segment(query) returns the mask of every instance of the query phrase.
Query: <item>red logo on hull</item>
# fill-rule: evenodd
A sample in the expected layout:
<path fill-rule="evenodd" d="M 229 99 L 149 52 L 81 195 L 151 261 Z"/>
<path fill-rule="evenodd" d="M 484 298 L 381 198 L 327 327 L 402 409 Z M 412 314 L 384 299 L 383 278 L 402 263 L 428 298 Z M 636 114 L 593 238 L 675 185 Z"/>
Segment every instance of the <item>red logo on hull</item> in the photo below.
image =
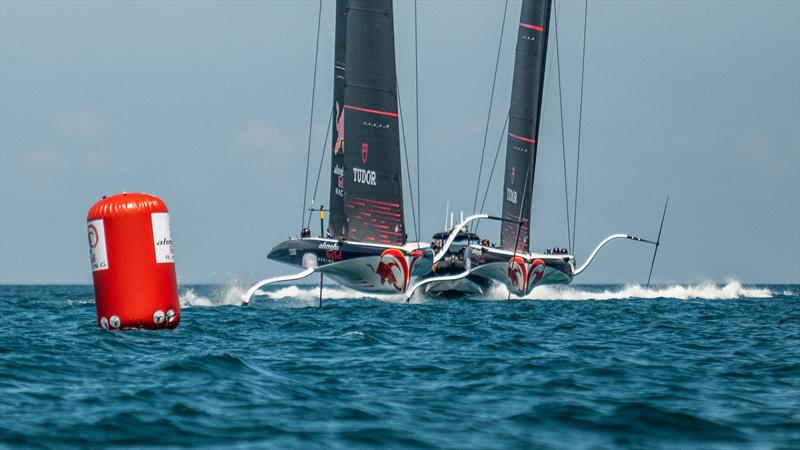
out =
<path fill-rule="evenodd" d="M 362 161 L 365 165 L 367 162 L 369 149 L 368 148 L 368 143 L 364 142 L 362 144 L 361 151 Z"/>
<path fill-rule="evenodd" d="M 512 285 L 519 295 L 523 295 L 526 293 L 527 279 L 527 267 L 523 258 L 518 256 L 516 256 L 509 260 L 508 275 Z"/>
<path fill-rule="evenodd" d="M 530 267 L 529 272 L 529 276 L 528 285 L 532 287 L 536 285 L 540 281 L 544 274 L 545 268 L 545 263 L 540 259 L 536 259 Z"/>
<path fill-rule="evenodd" d="M 509 260 L 508 274 L 511 284 L 519 295 L 525 295 L 540 282 L 545 272 L 546 264 L 540 259 L 536 259 L 530 265 L 521 257 L 517 256 Z"/>
<path fill-rule="evenodd" d="M 405 292 L 410 276 L 408 263 L 403 252 L 398 249 L 387 249 L 380 255 L 378 264 L 376 268 L 369 264 L 366 265 L 380 277 L 381 286 L 388 284 L 395 290 L 399 292 Z"/>

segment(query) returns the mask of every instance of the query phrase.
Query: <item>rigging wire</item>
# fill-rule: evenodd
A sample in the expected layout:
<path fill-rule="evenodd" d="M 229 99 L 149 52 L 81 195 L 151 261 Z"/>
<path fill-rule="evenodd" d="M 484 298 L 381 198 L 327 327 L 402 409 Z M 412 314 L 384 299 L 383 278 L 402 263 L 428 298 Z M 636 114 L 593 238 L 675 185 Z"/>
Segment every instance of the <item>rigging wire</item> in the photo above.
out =
<path fill-rule="evenodd" d="M 491 184 L 496 165 L 499 155 L 502 144 L 506 135 L 506 132 L 509 120 L 509 114 L 507 114 L 505 120 L 504 125 L 499 138 L 496 152 L 494 156 L 493 162 L 482 201 L 480 211 L 483 211 Z M 477 221 L 473 232 L 476 233 L 480 224 L 480 221 Z"/>
<path fill-rule="evenodd" d="M 415 240 L 419 243 L 419 231 L 417 227 L 417 223 L 415 209 L 413 188 L 410 170 L 406 139 L 405 128 L 403 120 L 402 105 L 399 87 L 396 81 L 396 87 L 398 103 L 400 123 L 400 128 L 402 133 L 403 149 L 405 157 L 406 168 L 406 172 L 409 188 L 409 193 L 411 202 L 412 216 L 415 234 Z"/>
<path fill-rule="evenodd" d="M 565 208 L 567 228 L 568 246 L 568 251 L 572 251 L 571 228 L 570 223 L 567 169 L 565 143 L 562 86 L 561 79 L 559 46 L 557 20 L 557 16 L 558 4 L 554 10 L 555 49 L 558 77 L 559 103 L 560 120 L 561 124 L 561 139 L 562 153 L 563 169 L 565 192 Z"/>
<path fill-rule="evenodd" d="M 311 102 L 309 124 L 307 150 L 306 165 L 304 183 L 304 189 L 303 202 L 301 206 L 301 227 L 302 229 L 305 217 L 306 202 L 308 186 L 308 177 L 309 169 L 312 131 L 314 107 L 317 70 L 319 51 L 320 30 L 322 7 L 322 0 L 319 0 L 318 16 L 316 40 L 314 66 Z"/>
<path fill-rule="evenodd" d="M 491 185 L 498 158 L 503 141 L 506 137 L 506 132 L 510 113 L 507 113 L 505 122 L 502 130 L 500 136 L 490 172 L 479 211 L 483 211 Z M 559 67 L 558 75 L 559 91 L 559 100 L 561 103 L 560 87 L 561 83 L 560 66 Z M 552 72 L 552 63 L 548 68 L 548 70 L 545 79 L 549 79 Z M 563 128 L 563 112 L 562 115 L 562 151 L 564 151 L 563 138 L 564 129 Z M 477 221 L 473 231 L 476 234 L 481 222 Z M 556 9 L 560 8 L 560 4 L 556 4 Z M 546 95 L 548 91 L 544 90 L 544 95 Z M 557 59 L 558 57 L 558 52 L 556 48 Z M 569 195 L 565 191 L 565 196 Z M 569 212 L 567 207 L 567 216 Z M 568 230 L 568 238 L 569 236 L 569 228 Z M 566 174 L 566 164 L 565 167 L 565 172 Z M 557 37 L 556 39 L 556 46 L 557 44 Z"/>
<path fill-rule="evenodd" d="M 507 137 L 506 132 L 508 124 L 510 112 L 506 116 L 505 122 L 502 130 L 500 136 L 490 172 L 479 211 L 483 211 L 491 185 L 494 173 L 503 141 Z M 549 79 L 552 72 L 552 64 L 547 68 L 549 69 L 544 79 Z M 473 232 L 476 233 L 481 221 L 477 221 Z M 544 95 L 546 95 L 548 91 L 544 90 Z M 556 5 L 557 9 L 560 5 Z M 559 73 L 559 79 L 560 77 L 560 71 Z M 563 131 L 563 125 L 562 127 L 562 133 Z"/>
<path fill-rule="evenodd" d="M 326 129 L 326 133 L 323 142 L 322 151 L 320 157 L 320 161 L 318 169 L 314 191 L 311 200 L 311 209 L 313 207 L 318 190 L 319 182 L 321 176 L 321 172 L 326 152 L 326 148 L 329 146 L 328 139 L 332 126 L 333 113 L 334 109 L 332 107 L 330 116 L 328 120 L 328 125 Z M 310 210 L 307 222 L 306 227 L 310 227 L 310 224 L 312 216 L 312 212 Z M 330 204 L 329 209 L 330 211 Z"/>
<path fill-rule="evenodd" d="M 417 168 L 416 172 L 417 178 L 417 208 L 420 212 L 420 218 L 417 224 L 417 236 L 421 235 L 421 218 L 422 214 L 421 203 L 420 174 L 420 156 L 419 133 L 419 95 L 418 72 L 418 45 L 417 6 L 417 0 L 414 0 L 414 24 L 415 66 L 415 104 L 416 126 L 416 158 Z"/>
<path fill-rule="evenodd" d="M 577 152 L 576 169 L 575 186 L 573 208 L 573 219 L 572 223 L 573 229 L 572 239 L 571 241 L 573 246 L 575 246 L 575 236 L 577 217 L 578 184 L 579 178 L 581 140 L 582 118 L 583 93 L 584 89 L 585 58 L 586 52 L 587 19 L 588 15 L 588 0 L 585 1 L 584 22 L 583 45 L 582 53 L 581 80 L 580 91 L 579 114 Z"/>
<path fill-rule="evenodd" d="M 476 212 L 477 201 L 479 193 L 486 146 L 494 96 L 501 52 L 508 6 L 508 0 L 506 0 L 505 3 L 503 17 L 501 24 L 501 31 L 496 56 L 496 60 L 490 97 L 484 134 L 480 161 L 478 178 L 477 178 L 475 194 L 472 210 L 474 215 Z M 477 228 L 477 222 L 476 224 L 474 228 Z"/>

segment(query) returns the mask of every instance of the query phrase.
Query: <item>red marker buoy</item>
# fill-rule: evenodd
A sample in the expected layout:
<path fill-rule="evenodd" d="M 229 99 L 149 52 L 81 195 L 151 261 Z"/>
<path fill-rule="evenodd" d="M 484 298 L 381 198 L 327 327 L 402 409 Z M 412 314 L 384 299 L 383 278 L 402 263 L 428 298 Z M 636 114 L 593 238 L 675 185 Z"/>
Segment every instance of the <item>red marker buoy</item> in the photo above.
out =
<path fill-rule="evenodd" d="M 102 198 L 90 208 L 87 218 L 87 224 L 98 324 L 102 328 L 110 330 L 128 328 L 175 328 L 180 320 L 180 312 L 168 209 L 162 200 L 152 195 L 139 193 L 124 193 Z"/>

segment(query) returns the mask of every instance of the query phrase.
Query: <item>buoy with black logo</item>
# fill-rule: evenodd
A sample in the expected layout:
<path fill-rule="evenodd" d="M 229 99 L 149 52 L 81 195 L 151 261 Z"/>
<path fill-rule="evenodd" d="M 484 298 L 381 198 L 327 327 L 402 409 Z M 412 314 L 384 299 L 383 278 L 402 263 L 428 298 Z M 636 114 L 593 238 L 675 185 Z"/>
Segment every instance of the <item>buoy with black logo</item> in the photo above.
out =
<path fill-rule="evenodd" d="M 98 325 L 107 330 L 134 328 L 156 329 L 163 328 L 175 328 L 180 320 L 180 312 L 169 217 L 165 203 L 157 197 L 141 193 L 123 193 L 103 198 L 89 209 L 87 219 L 88 237 L 95 295 Z"/>

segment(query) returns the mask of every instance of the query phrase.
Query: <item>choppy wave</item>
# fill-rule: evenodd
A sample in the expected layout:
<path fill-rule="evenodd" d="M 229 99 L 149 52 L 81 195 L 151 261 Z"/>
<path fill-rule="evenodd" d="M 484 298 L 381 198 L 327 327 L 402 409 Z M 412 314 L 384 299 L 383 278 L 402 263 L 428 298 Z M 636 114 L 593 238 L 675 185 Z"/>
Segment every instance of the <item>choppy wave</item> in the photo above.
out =
<path fill-rule="evenodd" d="M 666 299 L 689 300 L 719 300 L 772 298 L 773 293 L 769 288 L 745 287 L 738 281 L 732 280 L 723 285 L 708 283 L 693 285 L 681 285 L 677 284 L 668 286 L 649 288 L 644 287 L 637 284 L 624 286 L 620 289 L 594 290 L 586 290 L 576 287 L 557 287 L 545 286 L 535 289 L 524 298 L 534 300 L 614 300 L 637 299 Z M 507 291 L 503 285 L 500 290 L 507 298 Z"/>
<path fill-rule="evenodd" d="M 94 304 L 95 300 L 92 296 L 92 298 L 69 299 L 65 301 L 65 305 L 71 305 L 69 306 L 76 305 Z"/>
<path fill-rule="evenodd" d="M 647 288 L 637 284 L 608 288 L 573 286 L 545 286 L 534 289 L 524 300 L 573 300 L 577 301 L 600 300 L 666 299 L 685 300 L 713 300 L 764 299 L 779 295 L 768 288 L 743 286 L 740 281 L 732 280 L 721 286 L 710 282 L 692 285 L 678 284 Z M 209 296 L 200 295 L 190 288 L 182 291 L 180 297 L 181 307 L 196 307 L 239 306 L 243 305 L 243 295 L 248 288 L 237 286 L 229 286 Z M 284 285 L 257 291 L 254 301 L 275 300 L 293 300 L 295 306 L 316 306 L 319 296 L 319 288 L 311 285 Z M 376 300 L 394 303 L 405 303 L 405 297 L 401 295 L 379 295 L 359 292 L 345 287 L 333 285 L 323 287 L 322 297 L 326 300 Z M 502 301 L 509 298 L 506 286 L 497 285 L 482 300 Z M 428 301 L 418 293 L 411 299 L 411 303 L 423 303 Z M 513 294 L 510 299 L 519 300 Z"/>
<path fill-rule="evenodd" d="M 263 290 L 257 291 L 256 295 L 265 297 L 276 300 L 287 299 L 312 300 L 315 302 L 319 299 L 319 287 L 289 285 L 291 286 L 280 287 L 273 290 Z M 405 298 L 401 295 L 379 295 L 361 292 L 341 286 L 324 286 L 322 293 L 322 298 L 327 299 L 339 300 L 346 299 L 375 299 L 392 302 L 404 302 Z"/>
<path fill-rule="evenodd" d="M 228 286 L 181 285 L 182 319 L 177 330 L 105 332 L 96 325 L 91 286 L 0 286 L 0 448 L 108 448 L 157 446 L 167 448 L 619 448 L 797 448 L 799 399 L 787 393 L 800 391 L 800 285 L 743 286 L 735 280 L 718 286 L 708 283 L 656 287 L 580 285 L 537 289 L 529 301 L 427 301 L 427 306 L 407 307 L 332 285 L 325 285 L 329 308 L 316 310 L 317 285 L 268 287 L 249 309 L 222 305 L 239 305 L 246 285 L 232 280 Z"/>
<path fill-rule="evenodd" d="M 228 286 L 212 295 L 206 296 L 197 294 L 195 290 L 190 288 L 181 291 L 179 297 L 181 307 L 207 307 L 230 306 L 242 306 L 247 288 L 238 286 Z M 276 288 L 256 291 L 254 301 L 273 300 L 295 300 L 296 306 L 316 306 L 319 298 L 319 288 L 315 286 L 303 285 L 284 285 Z M 401 295 L 379 295 L 364 293 L 340 286 L 323 287 L 323 299 L 330 300 L 351 300 L 374 299 L 389 302 L 405 302 L 405 297 Z"/>
<path fill-rule="evenodd" d="M 246 290 L 236 286 L 229 286 L 218 291 L 217 295 L 213 295 L 209 297 L 197 294 L 194 289 L 190 288 L 181 291 L 179 295 L 180 304 L 182 308 L 191 307 L 213 307 L 229 305 L 232 306 L 239 306 L 243 305 L 243 296 Z"/>

